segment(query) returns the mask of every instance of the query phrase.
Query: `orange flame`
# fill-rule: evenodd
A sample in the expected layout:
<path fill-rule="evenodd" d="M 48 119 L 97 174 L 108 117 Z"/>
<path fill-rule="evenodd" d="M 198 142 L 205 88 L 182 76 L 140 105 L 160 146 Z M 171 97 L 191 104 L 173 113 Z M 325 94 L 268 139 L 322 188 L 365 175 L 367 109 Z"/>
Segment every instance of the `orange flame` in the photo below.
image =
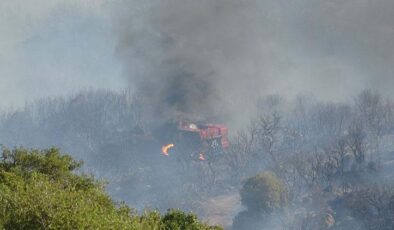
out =
<path fill-rule="evenodd" d="M 169 149 L 173 147 L 174 147 L 174 143 L 173 145 L 172 143 L 167 145 L 162 146 L 161 150 L 164 155 L 168 156 L 169 154 Z"/>
<path fill-rule="evenodd" d="M 204 153 L 200 153 L 199 156 L 199 160 L 204 161 L 205 159 Z"/>

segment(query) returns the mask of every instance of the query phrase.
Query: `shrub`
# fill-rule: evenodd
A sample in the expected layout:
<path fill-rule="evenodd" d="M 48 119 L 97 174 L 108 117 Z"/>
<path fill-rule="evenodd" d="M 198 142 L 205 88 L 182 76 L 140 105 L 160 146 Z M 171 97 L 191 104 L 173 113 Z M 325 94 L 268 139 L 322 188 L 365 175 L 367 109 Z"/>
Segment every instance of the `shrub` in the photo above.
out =
<path fill-rule="evenodd" d="M 193 230 L 220 229 L 219 227 L 212 227 L 199 221 L 193 214 L 186 214 L 180 211 L 170 211 L 162 217 L 157 211 L 148 212 L 139 216 L 124 204 L 115 204 L 105 192 L 102 184 L 91 177 L 75 174 L 75 170 L 79 168 L 82 164 L 73 160 L 70 156 L 60 154 L 59 150 L 54 148 L 46 150 L 30 150 L 19 148 L 12 150 L 3 150 L 0 162 L 0 229 L 133 229 L 137 230 L 141 229 L 189 229 Z"/>
<path fill-rule="evenodd" d="M 242 204 L 246 206 L 249 211 L 254 211 L 259 212 L 270 213 L 276 209 L 283 207 L 286 203 L 286 194 L 284 186 L 280 180 L 273 174 L 268 172 L 265 172 L 248 179 L 243 186 L 240 192 Z"/>
<path fill-rule="evenodd" d="M 214 226 L 208 226 L 204 224 L 199 221 L 196 215 L 189 213 L 190 214 L 185 214 L 185 213 L 178 210 L 169 210 L 163 217 L 162 221 L 164 226 L 164 230 L 184 230 L 182 229 L 195 230 L 203 229 L 209 230 L 207 229 L 217 230 L 221 229 L 221 228 Z"/>

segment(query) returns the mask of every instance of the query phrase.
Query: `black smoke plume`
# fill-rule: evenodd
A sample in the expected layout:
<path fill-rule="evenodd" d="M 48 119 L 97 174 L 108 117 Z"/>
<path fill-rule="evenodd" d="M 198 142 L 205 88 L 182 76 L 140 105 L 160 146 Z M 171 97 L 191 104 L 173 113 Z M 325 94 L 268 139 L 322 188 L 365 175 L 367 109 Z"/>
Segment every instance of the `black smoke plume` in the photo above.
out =
<path fill-rule="evenodd" d="M 302 92 L 309 92 L 324 100 L 341 101 L 345 100 L 349 101 L 363 89 L 370 88 L 389 94 L 393 80 L 391 68 L 394 58 L 392 54 L 394 33 L 392 29 L 394 3 L 387 0 L 378 0 L 373 2 L 353 0 L 345 1 L 305 0 L 290 1 L 280 0 L 212 0 L 166 0 L 152 1 L 128 1 L 116 10 L 117 33 L 119 41 L 116 54 L 124 64 L 125 75 L 129 81 L 144 97 L 156 113 L 171 115 L 181 113 L 190 113 L 202 117 L 219 116 L 229 121 L 238 123 L 255 112 L 253 108 L 257 99 L 268 94 L 279 94 L 284 97 L 292 97 Z"/>

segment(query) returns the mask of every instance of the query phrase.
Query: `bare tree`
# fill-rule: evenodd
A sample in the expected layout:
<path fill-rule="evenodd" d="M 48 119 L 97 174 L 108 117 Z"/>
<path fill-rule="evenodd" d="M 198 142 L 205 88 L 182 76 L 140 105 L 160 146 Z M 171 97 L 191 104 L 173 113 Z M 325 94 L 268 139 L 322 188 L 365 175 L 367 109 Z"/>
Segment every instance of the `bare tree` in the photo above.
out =
<path fill-rule="evenodd" d="M 390 107 L 386 106 L 390 104 L 385 105 L 380 94 L 369 90 L 365 90 L 359 94 L 355 101 L 356 106 L 359 118 L 365 126 L 366 132 L 366 138 L 368 138 L 371 145 L 370 148 L 371 152 L 370 157 L 371 162 L 375 161 L 379 166 L 381 162 L 380 144 L 380 140 L 382 136 L 382 133 L 386 124 L 385 122 L 389 116 L 390 111 Z"/>
<path fill-rule="evenodd" d="M 261 115 L 255 124 L 256 128 L 255 127 L 257 139 L 259 147 L 263 153 L 268 154 L 273 162 L 277 162 L 278 158 L 274 152 L 274 145 L 277 144 L 279 138 L 278 135 L 281 127 L 280 126 L 281 116 L 277 113 L 272 113 L 274 114 L 266 115 Z"/>
<path fill-rule="evenodd" d="M 356 121 L 353 121 L 350 127 L 349 127 L 347 139 L 348 145 L 352 152 L 355 158 L 355 160 L 358 166 L 357 170 L 362 170 L 365 165 L 365 157 L 367 150 L 367 146 L 366 137 L 363 125 L 362 124 L 359 120 L 354 120 Z"/>

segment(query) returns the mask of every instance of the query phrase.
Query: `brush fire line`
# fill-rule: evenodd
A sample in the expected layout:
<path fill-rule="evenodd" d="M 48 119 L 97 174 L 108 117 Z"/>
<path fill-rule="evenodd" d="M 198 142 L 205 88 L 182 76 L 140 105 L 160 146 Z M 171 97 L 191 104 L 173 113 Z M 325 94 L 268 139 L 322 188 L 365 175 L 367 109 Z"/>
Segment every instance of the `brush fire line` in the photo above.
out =
<path fill-rule="evenodd" d="M 225 151 L 229 147 L 228 136 L 228 129 L 226 126 L 218 124 L 199 124 L 188 122 L 180 122 L 177 128 L 174 143 L 167 144 L 163 145 L 161 149 L 163 155 L 168 156 L 170 155 L 170 150 L 176 152 L 184 154 L 189 154 L 193 158 L 201 161 L 205 161 L 208 158 Z"/>

